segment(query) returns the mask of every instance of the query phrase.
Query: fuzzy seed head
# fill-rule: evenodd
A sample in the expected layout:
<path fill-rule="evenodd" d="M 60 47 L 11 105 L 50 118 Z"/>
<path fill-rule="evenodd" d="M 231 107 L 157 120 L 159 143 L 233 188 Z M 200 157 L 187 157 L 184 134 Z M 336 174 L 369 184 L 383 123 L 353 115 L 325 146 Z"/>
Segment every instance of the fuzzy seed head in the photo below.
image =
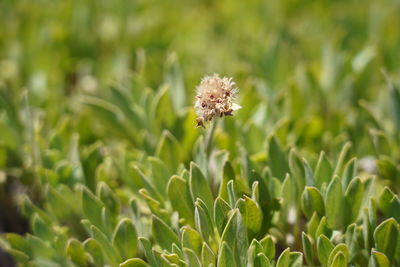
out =
<path fill-rule="evenodd" d="M 210 121 L 215 117 L 219 117 L 232 115 L 233 111 L 237 110 L 241 108 L 238 104 L 234 103 L 238 90 L 235 85 L 231 78 L 223 77 L 222 79 L 217 73 L 212 76 L 207 76 L 202 79 L 200 84 L 197 88 L 196 100 L 195 104 L 195 108 L 197 116 L 196 123 L 197 121 L 197 127 L 202 126 L 204 127 L 204 122 Z"/>

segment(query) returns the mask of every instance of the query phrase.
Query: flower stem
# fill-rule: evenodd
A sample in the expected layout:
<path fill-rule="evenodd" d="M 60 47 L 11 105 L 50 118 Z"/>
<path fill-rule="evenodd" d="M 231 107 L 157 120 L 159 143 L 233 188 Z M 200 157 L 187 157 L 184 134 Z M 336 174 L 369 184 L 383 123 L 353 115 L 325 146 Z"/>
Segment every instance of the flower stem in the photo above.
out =
<path fill-rule="evenodd" d="M 212 145 L 212 141 L 215 131 L 215 130 L 217 126 L 217 120 L 215 119 L 211 121 L 211 126 L 208 131 L 206 136 L 205 151 L 207 158 L 207 160 L 210 156 Z"/>

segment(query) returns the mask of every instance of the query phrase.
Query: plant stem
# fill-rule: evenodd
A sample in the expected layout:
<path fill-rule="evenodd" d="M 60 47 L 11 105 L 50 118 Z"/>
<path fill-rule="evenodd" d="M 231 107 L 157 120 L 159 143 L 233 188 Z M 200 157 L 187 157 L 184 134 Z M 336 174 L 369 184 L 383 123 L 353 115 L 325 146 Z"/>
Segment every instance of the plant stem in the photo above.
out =
<path fill-rule="evenodd" d="M 217 120 L 215 119 L 211 121 L 211 126 L 208 131 L 206 136 L 205 151 L 208 160 L 210 155 L 212 146 L 212 141 L 215 131 L 215 130 L 217 126 Z"/>

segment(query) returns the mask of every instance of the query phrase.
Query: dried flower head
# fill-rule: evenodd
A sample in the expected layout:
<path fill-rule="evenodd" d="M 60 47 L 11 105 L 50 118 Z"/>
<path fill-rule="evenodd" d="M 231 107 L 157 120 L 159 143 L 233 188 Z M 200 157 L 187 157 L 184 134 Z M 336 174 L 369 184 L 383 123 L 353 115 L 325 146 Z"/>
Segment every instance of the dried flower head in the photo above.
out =
<path fill-rule="evenodd" d="M 217 73 L 212 76 L 207 76 L 202 79 L 200 84 L 197 88 L 197 93 L 196 97 L 195 108 L 197 116 L 196 123 L 197 121 L 197 127 L 201 126 L 204 127 L 204 122 L 210 121 L 215 117 L 229 116 L 232 115 L 232 112 L 241 108 L 241 106 L 235 103 L 234 103 L 238 90 L 235 85 L 231 78 L 223 77 L 222 79 Z"/>

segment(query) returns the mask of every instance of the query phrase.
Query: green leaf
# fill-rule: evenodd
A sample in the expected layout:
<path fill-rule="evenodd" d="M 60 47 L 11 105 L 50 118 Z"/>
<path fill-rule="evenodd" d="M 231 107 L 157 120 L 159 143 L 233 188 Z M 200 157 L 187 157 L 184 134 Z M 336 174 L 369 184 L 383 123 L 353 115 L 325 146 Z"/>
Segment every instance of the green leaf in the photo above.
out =
<path fill-rule="evenodd" d="M 130 163 L 129 165 L 129 169 L 132 170 L 132 175 L 136 177 L 138 181 L 139 185 L 148 191 L 150 195 L 158 201 L 162 201 L 164 200 L 161 194 L 155 187 L 150 179 L 144 174 L 136 163 Z"/>
<path fill-rule="evenodd" d="M 331 182 L 328 187 L 326 194 L 325 205 L 325 210 L 328 223 L 333 229 L 338 229 L 342 226 L 342 222 L 344 217 L 343 210 L 344 205 L 343 204 L 343 199 L 344 201 L 342 190 L 342 186 L 340 181 L 336 176 Z"/>
<path fill-rule="evenodd" d="M 135 227 L 130 219 L 125 218 L 120 220 L 114 231 L 112 239 L 112 245 L 118 249 L 121 255 L 125 259 L 130 258 L 136 256 L 137 250 L 137 235 Z"/>
<path fill-rule="evenodd" d="M 67 254 L 73 262 L 79 266 L 86 266 L 87 263 L 89 259 L 83 246 L 78 240 L 74 239 L 70 239 L 67 244 L 66 251 Z"/>
<path fill-rule="evenodd" d="M 33 232 L 35 235 L 43 240 L 50 241 L 52 241 L 54 237 L 54 234 L 51 229 L 49 225 L 36 213 L 34 213 L 32 219 L 32 228 Z"/>
<path fill-rule="evenodd" d="M 189 227 L 185 226 L 184 226 L 181 231 L 182 231 L 182 236 L 181 241 L 183 248 L 188 248 L 195 252 L 197 255 L 201 255 L 202 246 L 202 242 L 200 234 L 195 230 Z"/>
<path fill-rule="evenodd" d="M 275 244 L 272 237 L 270 235 L 266 235 L 259 243 L 263 246 L 263 251 L 264 255 L 271 261 L 273 261 L 275 258 Z"/>
<path fill-rule="evenodd" d="M 347 227 L 345 234 L 345 242 L 346 244 L 349 248 L 349 261 L 352 262 L 356 257 L 359 251 L 358 239 L 357 232 L 357 225 L 354 223 Z"/>
<path fill-rule="evenodd" d="M 149 265 L 141 259 L 139 258 L 131 258 L 133 259 L 129 259 L 120 264 L 119 267 L 150 267 L 150 265 Z"/>
<path fill-rule="evenodd" d="M 349 260 L 349 250 L 346 244 L 340 243 L 342 244 L 338 244 L 331 252 L 328 259 L 328 266 L 337 266 L 332 264 L 336 263 L 335 262 L 338 255 L 338 254 L 342 254 L 344 258 L 342 261 L 342 259 L 336 264 L 343 264 L 344 261 L 345 265 L 336 265 L 339 266 L 347 266 L 347 264 Z"/>
<path fill-rule="evenodd" d="M 220 184 L 218 196 L 224 200 L 227 201 L 229 201 L 228 192 L 228 188 L 227 186 L 229 181 L 234 180 L 235 178 L 235 173 L 233 168 L 230 162 L 228 161 L 226 161 L 223 170 L 223 174 L 221 184 Z"/>
<path fill-rule="evenodd" d="M 348 186 L 354 177 L 355 177 L 357 169 L 357 164 L 356 158 L 353 158 L 349 160 L 344 168 L 343 174 L 342 176 L 343 186 L 343 190 L 345 190 Z"/>
<path fill-rule="evenodd" d="M 161 161 L 165 163 L 165 165 L 169 167 L 171 172 L 175 172 L 177 170 L 178 166 L 181 161 L 182 153 L 181 148 L 178 141 L 177 140 L 169 131 L 165 130 L 164 130 L 158 143 L 156 153 L 156 157 L 160 159 Z"/>
<path fill-rule="evenodd" d="M 322 265 L 323 266 L 328 266 L 328 263 L 329 257 L 331 253 L 334 248 L 334 246 L 330 240 L 325 236 L 324 235 L 320 235 L 317 240 L 317 251 L 320 262 Z"/>
<path fill-rule="evenodd" d="M 338 176 L 340 178 L 343 170 L 343 165 L 349 151 L 351 147 L 351 143 L 349 142 L 348 142 L 343 145 L 343 146 L 338 159 L 336 165 L 335 169 L 333 173 L 333 177 Z"/>
<path fill-rule="evenodd" d="M 374 267 L 389 267 L 390 265 L 390 263 L 388 259 L 385 254 L 374 250 L 373 249 L 371 255 L 370 259 L 369 266 Z"/>
<path fill-rule="evenodd" d="M 149 240 L 143 237 L 139 237 L 139 240 L 143 248 L 144 254 L 146 258 L 149 262 L 150 266 L 155 267 L 159 267 L 160 265 L 156 259 L 153 253 L 151 244 Z"/>
<path fill-rule="evenodd" d="M 316 233 L 315 231 L 315 236 L 318 237 L 322 234 L 326 236 L 330 236 L 332 232 L 332 231 L 329 227 L 327 223 L 327 221 L 326 217 L 322 217 L 317 228 Z"/>
<path fill-rule="evenodd" d="M 186 266 L 186 264 L 178 255 L 178 254 L 171 253 L 171 254 L 163 252 L 159 255 L 165 260 L 167 260 L 169 264 L 168 263 L 168 267 L 170 263 L 173 266 Z M 193 255 L 193 251 L 192 251 L 189 249 L 187 249 L 187 250 L 192 252 L 191 254 Z M 157 253 L 158 255 L 158 252 L 154 252 Z"/>
<path fill-rule="evenodd" d="M 77 208 L 78 207 L 74 207 L 68 208 L 68 202 L 65 196 L 60 193 L 60 192 L 49 185 L 46 188 L 46 196 L 47 204 L 49 205 L 49 209 L 51 212 L 53 214 L 60 219 L 63 219 L 68 216 L 71 212 L 73 208 Z M 62 209 L 58 207 L 66 207 Z M 79 206 L 81 205 L 76 205 Z"/>
<path fill-rule="evenodd" d="M 237 202 L 237 193 L 235 187 L 235 182 L 234 180 L 230 180 L 227 184 L 227 189 L 229 202 L 230 206 L 234 207 L 236 202 Z"/>
<path fill-rule="evenodd" d="M 390 261 L 392 261 L 395 255 L 396 247 L 398 238 L 399 232 L 399 226 L 397 222 L 393 218 L 389 218 L 383 222 L 375 229 L 374 234 L 375 246 L 378 251 L 383 253 L 387 256 Z"/>
<path fill-rule="evenodd" d="M 172 253 L 177 255 L 180 258 L 184 258 L 184 255 L 181 249 L 175 244 L 173 244 L 172 247 Z"/>
<path fill-rule="evenodd" d="M 227 202 L 223 199 L 221 197 L 217 197 L 214 203 L 214 218 L 217 229 L 220 235 L 222 233 L 228 219 L 228 214 L 231 209 L 231 208 Z"/>
<path fill-rule="evenodd" d="M 269 259 L 262 253 L 258 253 L 256 256 L 255 262 L 254 263 L 254 267 L 272 267 L 272 265 Z"/>
<path fill-rule="evenodd" d="M 186 98 L 186 88 L 185 90 L 183 75 L 181 71 L 177 57 L 175 53 L 170 54 L 165 65 L 165 81 L 169 86 L 170 92 L 170 96 L 176 113 L 180 113 L 185 106 Z"/>
<path fill-rule="evenodd" d="M 207 244 L 208 243 L 204 242 L 203 243 L 201 254 L 201 257 L 203 266 L 208 266 L 211 264 L 215 264 L 216 260 L 215 254 L 214 253 L 211 249 Z"/>
<path fill-rule="evenodd" d="M 391 190 L 389 187 L 385 186 L 385 187 L 381 194 L 379 198 L 379 207 L 385 215 L 386 214 L 389 212 L 390 207 L 390 203 L 393 198 L 395 195 Z"/>
<path fill-rule="evenodd" d="M 152 99 L 151 111 L 149 116 L 152 123 L 150 127 L 154 129 L 161 128 L 159 127 L 170 129 L 173 125 L 176 119 L 176 113 L 173 108 L 173 105 L 171 97 L 168 93 L 169 89 L 169 85 L 164 85 L 159 88 L 156 94 Z"/>
<path fill-rule="evenodd" d="M 286 156 L 282 149 L 280 144 L 275 136 L 274 136 L 270 138 L 268 153 L 269 165 L 271 169 L 273 176 L 283 181 L 286 175 L 289 171 L 288 161 Z"/>
<path fill-rule="evenodd" d="M 207 242 L 210 242 L 214 235 L 213 234 L 213 226 L 210 214 L 209 215 L 208 209 L 205 205 L 201 200 L 202 199 L 197 199 L 196 203 L 195 204 L 195 224 L 196 228 L 201 235 L 203 239 Z"/>
<path fill-rule="evenodd" d="M 172 247 L 173 242 L 174 243 L 179 246 L 180 246 L 180 242 L 177 236 L 173 230 L 163 221 L 159 218 L 153 214 L 152 219 L 152 233 L 158 244 L 164 249 L 168 251 L 171 251 Z"/>
<path fill-rule="evenodd" d="M 89 238 L 84 241 L 83 245 L 86 251 L 90 254 L 92 259 L 95 266 L 103 266 L 104 264 L 103 254 L 101 246 L 98 241 L 92 238 Z"/>
<path fill-rule="evenodd" d="M 375 227 L 371 225 L 369 214 L 369 210 L 367 207 L 363 209 L 362 219 L 363 217 L 363 225 L 362 229 L 363 233 L 364 247 L 369 250 L 370 250 L 373 245 L 373 229 L 375 229 Z"/>
<path fill-rule="evenodd" d="M 37 237 L 30 234 L 27 234 L 26 238 L 29 245 L 35 258 L 41 258 L 39 257 L 46 258 L 51 258 L 53 257 L 55 252 L 48 242 L 46 242 Z"/>
<path fill-rule="evenodd" d="M 188 266 L 191 267 L 201 267 L 201 263 L 196 254 L 193 250 L 187 248 L 183 248 L 184 256 L 185 254 L 186 263 L 188 263 Z"/>
<path fill-rule="evenodd" d="M 276 267 L 289 267 L 290 261 L 290 248 L 287 248 L 282 252 L 277 261 Z"/>
<path fill-rule="evenodd" d="M 264 249 L 262 245 L 255 239 L 253 239 L 247 252 L 248 264 L 248 265 L 255 262 L 258 254 L 261 253 L 265 256 L 263 252 L 264 252 Z"/>
<path fill-rule="evenodd" d="M 113 129 L 113 133 L 129 140 L 136 144 L 138 140 L 134 138 L 137 137 L 133 133 L 133 129 L 129 127 L 126 123 L 126 117 L 119 107 L 109 102 L 104 100 L 97 97 L 85 96 L 80 96 L 79 101 L 88 106 L 93 110 L 93 114 L 98 118 L 106 125 L 108 129 Z"/>
<path fill-rule="evenodd" d="M 161 251 L 154 249 L 153 248 L 153 253 L 155 258 L 158 263 L 158 266 L 165 267 L 176 267 L 179 265 L 171 263 L 166 254 Z"/>
<path fill-rule="evenodd" d="M 164 220 L 167 221 L 169 221 L 169 215 L 167 210 L 163 208 L 161 203 L 157 200 L 150 196 L 149 192 L 145 189 L 141 189 L 140 188 L 139 193 L 144 198 L 152 213 L 158 216 Z"/>
<path fill-rule="evenodd" d="M 102 182 L 102 181 L 98 183 L 97 188 L 97 195 L 98 197 L 101 201 L 113 215 L 114 216 L 116 216 L 119 212 L 119 202 L 116 196 L 109 186 L 104 182 Z"/>
<path fill-rule="evenodd" d="M 348 262 L 345 256 L 342 252 L 338 252 L 335 256 L 332 262 L 329 266 L 332 267 L 347 267 Z"/>
<path fill-rule="evenodd" d="M 346 206 L 351 208 L 350 209 L 350 216 L 348 215 L 346 216 L 347 220 L 347 223 L 351 223 L 355 221 L 358 217 L 362 203 L 364 195 L 364 185 L 361 180 L 361 179 L 357 177 L 351 181 L 346 191 L 345 196 Z"/>
<path fill-rule="evenodd" d="M 397 131 L 400 131 L 400 89 L 392 83 L 385 73 L 384 74 L 384 75 L 386 79 L 389 92 L 389 101 L 391 110 L 390 110 L 393 117 L 393 120 L 397 129 Z"/>
<path fill-rule="evenodd" d="M 299 252 L 290 252 L 290 261 L 289 266 L 292 267 L 302 267 L 303 265 L 303 254 Z"/>
<path fill-rule="evenodd" d="M 189 177 L 190 192 L 192 196 L 193 201 L 194 201 L 198 198 L 202 199 L 206 205 L 208 209 L 208 210 L 212 210 L 213 206 L 213 202 L 214 202 L 210 187 L 206 178 L 201 171 L 197 165 L 193 162 L 191 162 L 190 167 L 190 179 Z"/>
<path fill-rule="evenodd" d="M 309 235 L 315 239 L 317 238 L 316 234 L 318 227 L 320 223 L 320 220 L 316 212 L 314 212 L 310 220 L 308 221 L 307 226 L 307 231 L 308 235 Z"/>
<path fill-rule="evenodd" d="M 392 217 L 399 222 L 400 220 L 400 213 L 398 212 L 400 209 L 400 200 L 398 196 L 396 195 L 395 195 L 390 202 L 389 210 L 387 216 L 390 217 L 390 216 Z"/>
<path fill-rule="evenodd" d="M 244 224 L 252 235 L 256 234 L 260 231 L 262 224 L 263 219 L 263 215 L 261 210 L 257 202 L 246 196 L 242 196 L 244 197 L 240 199 L 237 202 L 236 207 L 238 208 L 242 215 Z"/>
<path fill-rule="evenodd" d="M 242 217 L 238 209 L 234 209 L 231 213 L 225 228 L 221 237 L 221 242 L 225 242 L 231 248 L 237 264 L 239 266 L 245 266 L 246 261 L 248 256 L 242 252 L 247 251 L 248 247 L 247 231 L 243 223 Z"/>
<path fill-rule="evenodd" d="M 187 182 L 183 179 L 177 176 L 172 176 L 168 184 L 167 190 L 169 199 L 171 202 L 172 208 L 179 213 L 180 218 L 184 218 L 187 224 L 194 225 L 194 219 L 193 215 L 194 211 L 194 207 L 189 188 Z"/>
<path fill-rule="evenodd" d="M 27 264 L 30 259 L 30 257 L 28 255 L 21 251 L 14 249 L 8 249 L 7 252 L 8 253 L 13 257 L 13 259 L 22 264 Z M 29 266 L 30 265 L 26 265 L 24 266 Z M 21 265 L 23 266 L 25 265 Z"/>
<path fill-rule="evenodd" d="M 117 264 L 121 261 L 121 258 L 119 253 L 115 247 L 113 247 L 110 241 L 106 235 L 99 229 L 95 226 L 93 224 L 90 228 L 92 237 L 98 242 L 102 249 L 103 253 L 103 254 L 111 263 L 116 265 Z"/>
<path fill-rule="evenodd" d="M 331 164 L 327 158 L 324 151 L 323 150 L 320 154 L 314 173 L 314 177 L 316 182 L 317 187 L 319 188 L 325 183 L 329 183 L 330 180 L 333 174 L 333 169 Z"/>
<path fill-rule="evenodd" d="M 313 258 L 314 258 L 313 252 L 312 239 L 306 233 L 302 232 L 302 242 L 304 255 L 307 262 L 309 266 L 314 266 Z"/>
<path fill-rule="evenodd" d="M 83 211 L 87 219 L 89 219 L 91 223 L 102 229 L 105 227 L 103 227 L 102 218 L 102 210 L 104 206 L 102 202 L 85 187 L 86 186 L 81 185 L 80 187 L 82 200 L 82 205 Z"/>
<path fill-rule="evenodd" d="M 321 194 L 317 188 L 316 187 L 306 186 L 301 197 L 301 202 L 302 206 L 301 206 L 304 213 L 308 218 L 311 218 L 314 212 L 318 212 L 316 213 L 321 217 L 324 215 L 325 211 L 323 198 Z"/>
<path fill-rule="evenodd" d="M 226 242 L 222 242 L 221 248 L 218 257 L 218 261 L 217 266 L 220 267 L 233 267 L 237 266 L 235 260 L 232 250 L 228 245 Z"/>
<path fill-rule="evenodd" d="M 7 233 L 6 232 L 5 237 L 12 249 L 20 251 L 31 257 L 32 256 L 32 251 L 26 239 L 21 236 L 21 235 L 13 233 Z M 1 242 L 1 238 L 0 240 Z"/>
<path fill-rule="evenodd" d="M 152 178 L 154 185 L 159 192 L 164 196 L 166 196 L 167 190 L 167 186 L 171 177 L 173 173 L 171 173 L 167 165 L 159 159 L 155 157 L 150 157 L 149 156 L 148 161 L 151 167 L 152 177 Z"/>

